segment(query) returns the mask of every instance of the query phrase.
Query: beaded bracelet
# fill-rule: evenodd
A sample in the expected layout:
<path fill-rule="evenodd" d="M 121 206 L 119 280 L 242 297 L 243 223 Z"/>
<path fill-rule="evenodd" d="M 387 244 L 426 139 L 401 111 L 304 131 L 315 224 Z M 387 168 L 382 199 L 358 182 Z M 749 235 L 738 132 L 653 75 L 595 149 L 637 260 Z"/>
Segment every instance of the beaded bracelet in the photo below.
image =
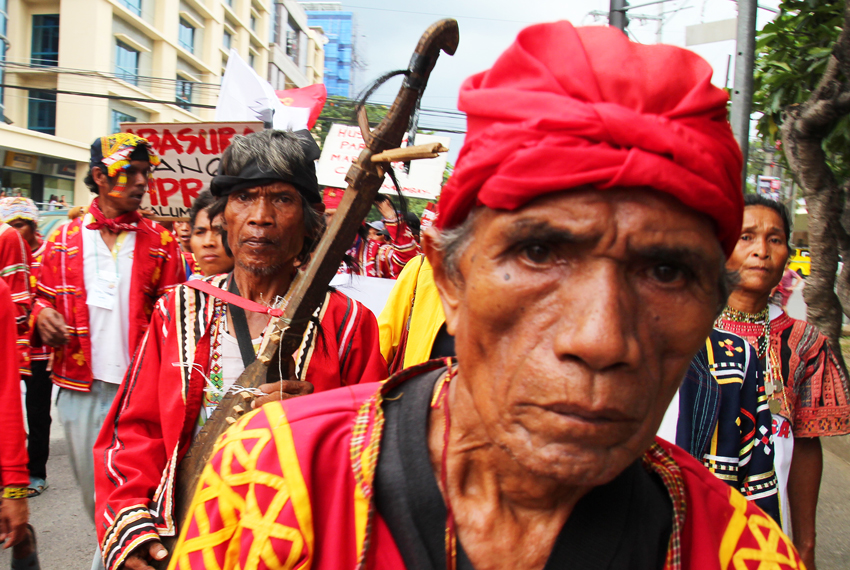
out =
<path fill-rule="evenodd" d="M 28 494 L 28 489 L 24 487 L 12 487 L 8 486 L 4 488 L 2 496 L 3 499 L 18 499 L 27 498 Z"/>

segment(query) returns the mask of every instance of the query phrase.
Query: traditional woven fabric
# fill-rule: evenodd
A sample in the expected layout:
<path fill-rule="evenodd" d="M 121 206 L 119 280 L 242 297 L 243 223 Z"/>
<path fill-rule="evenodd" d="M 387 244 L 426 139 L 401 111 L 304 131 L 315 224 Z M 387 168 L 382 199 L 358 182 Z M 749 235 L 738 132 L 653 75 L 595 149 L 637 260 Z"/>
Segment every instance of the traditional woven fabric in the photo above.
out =
<path fill-rule="evenodd" d="M 538 197 L 572 188 L 649 188 L 670 194 L 689 207 L 712 218 L 727 255 L 733 250 L 741 228 L 743 207 L 741 188 L 742 157 L 727 120 L 727 94 L 710 83 L 713 72 L 709 64 L 691 51 L 672 46 L 635 44 L 614 28 L 600 26 L 576 28 L 566 21 L 531 26 L 520 32 L 515 43 L 502 54 L 491 69 L 468 78 L 462 86 L 457 107 L 467 114 L 467 135 L 452 176 L 440 195 L 438 227 L 451 228 L 461 223 L 475 206 L 514 210 Z"/>
<path fill-rule="evenodd" d="M 0 488 L 8 486 L 25 488 L 30 484 L 27 467 L 28 460 L 23 416 L 21 402 L 20 376 L 18 372 L 18 362 L 15 339 L 17 338 L 15 320 L 18 312 L 12 301 L 10 289 L 4 281 L 0 279 Z"/>
<path fill-rule="evenodd" d="M 38 209 L 35 203 L 31 199 L 23 197 L 7 197 L 0 199 L 0 221 L 8 223 L 16 219 L 38 222 Z"/>
<path fill-rule="evenodd" d="M 739 336 L 714 328 L 704 346 L 693 360 L 679 391 L 679 413 L 675 443 L 701 462 L 716 477 L 739 491 L 749 500 L 753 501 L 777 522 L 781 523 L 772 438 L 772 417 L 768 407 L 760 365 L 754 348 Z"/>
<path fill-rule="evenodd" d="M 16 308 L 16 322 L 19 371 L 22 376 L 30 375 L 29 337 L 30 333 L 29 319 L 31 312 L 31 294 L 32 290 L 30 280 L 31 250 L 14 228 L 4 222 L 0 222 L 0 278 L 8 285 L 11 292 L 12 301 Z"/>
<path fill-rule="evenodd" d="M 123 231 L 130 231 L 135 232 L 139 230 L 139 223 L 143 217 L 137 210 L 123 214 L 115 218 L 107 218 L 103 213 L 99 205 L 99 198 L 95 198 L 90 205 L 88 213 L 86 217 L 88 221 L 85 227 L 91 230 L 97 230 L 105 227 L 113 233 L 119 233 Z"/>
<path fill-rule="evenodd" d="M 771 320 L 769 349 L 772 356 L 781 366 L 772 369 L 773 374 L 782 374 L 780 379 L 784 389 L 780 396 L 782 405 L 779 414 L 791 421 L 794 437 L 818 437 L 850 434 L 850 390 L 847 378 L 828 344 L 825 336 L 815 327 L 803 321 L 793 319 L 783 312 L 780 316 Z M 763 335 L 763 326 L 759 324 L 742 323 L 724 319 L 722 323 L 723 329 L 744 337 L 752 346 L 757 346 L 759 336 Z"/>
<path fill-rule="evenodd" d="M 40 245 L 36 250 L 32 252 L 32 260 L 30 268 L 30 288 L 34 297 L 44 255 L 47 249 L 48 241 L 43 239 Z M 30 361 L 48 361 L 53 349 L 45 345 L 39 345 L 30 342 L 31 338 L 26 338 L 27 345 L 29 349 Z M 34 313 L 30 317 L 29 327 L 31 335 L 35 327 Z"/>
<path fill-rule="evenodd" d="M 215 296 L 182 284 L 157 303 L 151 325 L 135 356 L 94 448 L 97 530 L 107 570 L 118 568 L 133 549 L 145 541 L 174 534 L 173 505 L 175 468 L 189 448 L 206 399 L 207 378 L 221 382 L 221 355 L 216 338 L 226 316 L 225 303 Z M 359 303 L 334 290 L 328 292 L 307 328 L 296 356 L 295 377 L 312 383 L 316 393 L 360 382 L 377 382 L 386 378 L 387 368 L 379 349 L 377 324 L 373 315 Z M 218 275 L 204 280 L 214 288 L 225 289 L 227 275 Z M 275 322 L 270 321 L 265 333 L 274 330 Z M 264 333 L 264 345 L 271 335 Z M 139 457 L 146 459 L 140 468 Z"/>
<path fill-rule="evenodd" d="M 350 569 L 393 570 L 406 568 L 398 549 L 382 517 L 373 508 L 374 457 L 380 450 L 383 395 L 412 378 L 444 366 L 443 361 L 433 361 L 402 372 L 380 385 L 359 385 L 265 406 L 245 417 L 221 438 L 201 479 L 170 564 L 169 570 L 203 569 L 242 570 L 311 568 L 315 570 Z M 684 451 L 659 439 L 644 455 L 644 468 L 659 475 L 669 493 L 675 517 L 664 569 L 739 570 L 758 568 L 795 570 L 803 568 L 791 543 L 772 520 L 736 491 L 719 481 Z"/>
<path fill-rule="evenodd" d="M 368 240 L 358 236 L 354 245 L 345 253 L 357 263 L 358 274 L 373 277 L 396 279 L 408 262 L 420 253 L 420 249 L 408 227 L 397 220 L 384 220 L 385 227 L 390 236 L 391 243 L 382 243 L 375 240 Z M 351 269 L 344 263 L 341 268 L 342 272 L 351 273 Z"/>
<path fill-rule="evenodd" d="M 88 392 L 93 379 L 90 364 L 92 358 L 86 286 L 84 281 L 82 227 L 94 219 L 87 213 L 83 218 L 78 218 L 56 230 L 48 239 L 48 245 L 43 258 L 35 294 L 36 298 L 33 310 L 34 320 L 46 308 L 53 308 L 61 314 L 70 328 L 68 343 L 56 349 L 52 377 L 55 384 L 68 389 Z M 154 222 L 143 218 L 139 223 L 134 253 L 129 304 L 130 321 L 129 332 L 130 354 L 134 353 L 148 327 L 156 300 L 173 286 L 185 280 L 179 248 L 169 232 Z M 41 346 L 41 339 L 34 335 L 34 346 Z"/>

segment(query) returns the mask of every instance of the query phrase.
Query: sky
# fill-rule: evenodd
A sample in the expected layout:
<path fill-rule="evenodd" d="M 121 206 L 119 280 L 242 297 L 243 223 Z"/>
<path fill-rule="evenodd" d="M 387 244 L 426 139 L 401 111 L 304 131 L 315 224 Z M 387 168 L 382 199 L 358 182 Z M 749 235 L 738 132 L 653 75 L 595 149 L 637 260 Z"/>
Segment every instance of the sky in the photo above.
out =
<path fill-rule="evenodd" d="M 423 109 L 439 109 L 455 113 L 448 116 L 422 115 L 419 126 L 465 130 L 463 115 L 457 115 L 457 94 L 464 79 L 491 66 L 501 52 L 511 44 L 518 32 L 530 24 L 565 19 L 576 25 L 606 25 L 609 0 L 434 0 L 426 3 L 408 0 L 342 0 L 343 7 L 355 14 L 356 37 L 355 48 L 365 68 L 355 71 L 355 93 L 386 71 L 406 68 L 411 54 L 423 31 L 438 19 L 450 17 L 459 21 L 460 43 L 455 56 L 441 55 L 432 74 L 422 102 Z M 658 43 L 659 36 L 663 43 L 684 46 L 686 26 L 736 17 L 737 2 L 730 0 L 672 0 L 631 10 L 629 14 L 662 15 L 663 23 L 659 32 L 658 21 L 633 18 L 629 28 L 633 40 L 648 44 Z M 735 42 L 731 40 L 692 47 L 709 62 L 715 70 L 713 82 L 723 87 L 727 69 L 728 55 L 734 52 Z M 401 79 L 394 79 L 375 93 L 371 101 L 390 104 L 398 90 Z M 462 135 L 452 135 L 449 160 L 454 163 L 463 139 Z M 775 15 L 770 11 L 758 9 L 758 25 L 759 29 Z M 780 0 L 760 0 L 760 5 L 775 8 Z M 652 0 L 631 0 L 632 5 L 644 4 Z M 729 69 L 730 88 L 735 69 Z M 594 11 L 605 12 L 605 17 L 592 15 Z"/>

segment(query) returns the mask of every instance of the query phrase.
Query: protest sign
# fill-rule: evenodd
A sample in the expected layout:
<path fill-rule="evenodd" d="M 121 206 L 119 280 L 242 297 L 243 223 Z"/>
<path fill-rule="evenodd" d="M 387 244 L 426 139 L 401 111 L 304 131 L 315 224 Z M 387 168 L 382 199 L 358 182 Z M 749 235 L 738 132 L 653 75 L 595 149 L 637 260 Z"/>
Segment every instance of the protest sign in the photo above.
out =
<path fill-rule="evenodd" d="M 338 124 L 333 124 L 325 140 L 317 167 L 318 184 L 339 188 L 346 188 L 345 176 L 352 162 L 354 162 L 365 147 L 365 143 L 358 127 Z M 408 197 L 436 200 L 440 192 L 443 174 L 448 156 L 444 153 L 435 158 L 410 161 L 410 173 L 404 171 L 402 163 L 392 163 L 402 194 Z M 416 135 L 415 145 L 439 142 L 448 148 L 451 138 L 420 133 Z M 395 188 L 390 178 L 386 175 L 380 193 L 395 194 Z M 401 146 L 407 146 L 406 134 Z"/>
<path fill-rule="evenodd" d="M 158 219 L 188 219 L 189 209 L 200 191 L 209 188 L 210 181 L 216 173 L 222 152 L 226 149 L 233 137 L 263 130 L 262 122 L 217 122 L 213 123 L 121 123 L 121 132 L 130 132 L 148 140 L 162 161 L 154 170 L 141 207 L 153 210 Z"/>

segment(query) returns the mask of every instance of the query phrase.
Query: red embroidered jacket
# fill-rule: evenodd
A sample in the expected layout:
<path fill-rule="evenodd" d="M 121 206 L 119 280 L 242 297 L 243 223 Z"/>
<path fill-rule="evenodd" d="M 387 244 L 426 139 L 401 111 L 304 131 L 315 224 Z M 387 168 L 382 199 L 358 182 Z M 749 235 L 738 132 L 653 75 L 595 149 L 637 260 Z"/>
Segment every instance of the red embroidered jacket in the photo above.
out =
<path fill-rule="evenodd" d="M 383 220 L 392 242 L 387 244 L 372 240 L 365 240 L 358 236 L 354 244 L 347 252 L 357 263 L 359 267 L 359 274 L 364 276 L 396 279 L 408 262 L 420 253 L 420 249 L 408 227 L 397 220 Z M 339 270 L 346 273 L 350 272 L 350 268 L 344 263 Z"/>
<path fill-rule="evenodd" d="M 157 303 L 151 326 L 133 360 L 94 447 L 96 506 L 96 527 L 107 570 L 113 570 L 122 564 L 128 554 L 142 543 L 174 534 L 175 528 L 172 518 L 175 468 L 189 448 L 203 403 L 205 378 L 210 375 L 212 333 L 220 318 L 223 301 L 182 284 Z M 310 323 L 296 357 L 296 376 L 313 384 L 316 392 L 364 382 L 375 382 L 387 378 L 387 366 L 380 352 L 378 327 L 374 315 L 359 303 L 332 289 L 317 312 L 322 329 Z M 223 288 L 227 276 L 221 275 L 205 279 L 215 286 Z"/>
<path fill-rule="evenodd" d="M 29 483 L 27 466 L 28 460 L 20 392 L 20 379 L 16 346 L 17 336 L 15 320 L 19 312 L 13 304 L 9 286 L 0 278 L 0 486 L 28 487 Z"/>
<path fill-rule="evenodd" d="M 32 258 L 29 246 L 23 240 L 18 232 L 10 225 L 0 222 L 0 277 L 9 286 L 11 297 L 15 307 L 15 319 L 17 335 L 17 348 L 20 374 L 28 376 L 30 372 L 29 358 L 29 319 L 32 301 L 32 290 L 30 284 L 30 267 Z"/>
<path fill-rule="evenodd" d="M 88 392 L 92 382 L 89 316 L 84 278 L 82 228 L 86 215 L 63 226 L 51 235 L 42 263 L 36 291 L 36 301 L 33 311 L 34 321 L 44 308 L 53 308 L 60 312 L 71 329 L 68 343 L 54 350 L 53 382 L 63 388 Z M 130 321 L 129 342 L 130 354 L 134 353 L 148 327 L 156 300 L 171 287 L 185 281 L 182 256 L 172 234 L 151 220 L 141 219 L 136 235 L 129 305 Z M 41 344 L 36 332 L 34 344 Z"/>
<path fill-rule="evenodd" d="M 389 528 L 375 508 L 373 486 L 383 427 L 382 395 L 412 377 L 443 365 L 441 361 L 432 361 L 396 374 L 384 384 L 348 387 L 295 400 L 271 403 L 243 418 L 221 437 L 200 481 L 168 570 L 257 568 L 331 570 L 348 569 L 400 570 L 406 568 Z M 770 517 L 711 473 L 683 450 L 659 438 L 643 455 L 643 468 L 660 476 L 670 496 L 675 511 L 664 570 L 720 570 L 763 567 L 778 570 L 796 570 L 804 568 L 792 544 Z"/>

